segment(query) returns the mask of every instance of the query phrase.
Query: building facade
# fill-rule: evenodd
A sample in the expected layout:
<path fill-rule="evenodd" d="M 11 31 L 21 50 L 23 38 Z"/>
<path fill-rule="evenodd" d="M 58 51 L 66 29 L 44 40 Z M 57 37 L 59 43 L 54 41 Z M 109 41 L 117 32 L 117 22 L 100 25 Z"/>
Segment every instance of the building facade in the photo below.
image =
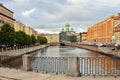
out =
<path fill-rule="evenodd" d="M 32 31 L 32 35 L 34 35 L 37 39 L 38 33 L 37 31 L 33 29 Z"/>
<path fill-rule="evenodd" d="M 15 20 L 14 27 L 14 28 L 16 32 L 20 31 L 24 31 L 24 29 L 25 25 L 23 23 L 16 21 Z"/>
<path fill-rule="evenodd" d="M 78 42 L 80 42 L 80 33 L 76 33 L 77 41 Z"/>
<path fill-rule="evenodd" d="M 26 34 L 32 36 L 30 35 L 34 35 L 37 39 L 37 31 L 36 31 L 33 29 L 18 21 L 15 21 L 15 19 L 13 17 L 14 12 L 10 10 L 1 4 L 0 5 L 0 27 L 5 23 L 9 23 L 13 28 L 14 26 L 15 31 L 17 32 L 18 31 L 22 31 L 26 33 Z"/>
<path fill-rule="evenodd" d="M 15 19 L 13 17 L 14 12 L 13 12 L 4 6 L 2 5 L 4 4 L 0 4 L 0 28 L 4 23 L 8 23 L 12 26 L 14 26 Z"/>
<path fill-rule="evenodd" d="M 20 22 L 16 21 L 14 24 L 14 28 L 16 32 L 21 31 L 25 32 L 26 34 L 30 36 L 33 35 L 37 38 L 38 33 L 36 32 L 38 31 L 36 31 L 32 28 L 28 26 L 27 26 L 24 24 Z"/>
<path fill-rule="evenodd" d="M 118 22 L 117 20 L 115 27 L 114 28 L 114 32 L 115 42 L 116 44 L 120 44 L 120 19 Z M 113 40 L 114 42 L 114 39 Z"/>
<path fill-rule="evenodd" d="M 59 43 L 59 35 L 57 34 L 47 34 L 43 35 L 47 38 L 48 43 Z"/>
<path fill-rule="evenodd" d="M 96 24 L 89 28 L 88 27 L 87 34 L 87 38 L 88 42 L 95 42 L 96 41 L 98 43 L 112 43 L 112 36 L 114 36 L 114 28 L 116 21 L 120 20 L 120 14 L 116 15 L 118 16 L 112 16 L 103 21 Z"/>
<path fill-rule="evenodd" d="M 80 33 L 80 42 L 85 43 L 87 42 L 87 32 L 84 32 Z"/>

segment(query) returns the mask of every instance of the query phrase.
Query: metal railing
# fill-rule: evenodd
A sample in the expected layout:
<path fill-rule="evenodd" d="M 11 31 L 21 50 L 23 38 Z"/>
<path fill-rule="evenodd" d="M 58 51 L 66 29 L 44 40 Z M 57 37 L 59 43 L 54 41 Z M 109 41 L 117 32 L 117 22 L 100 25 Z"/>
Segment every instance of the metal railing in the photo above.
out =
<path fill-rule="evenodd" d="M 97 76 L 120 76 L 120 59 L 114 59 L 106 57 L 79 57 L 79 59 L 80 71 L 81 75 L 90 76 L 90 75 Z"/>
<path fill-rule="evenodd" d="M 65 74 L 67 71 L 68 65 L 67 67 L 68 61 L 66 57 L 31 57 L 31 66 L 33 71 L 47 73 L 63 74 Z"/>

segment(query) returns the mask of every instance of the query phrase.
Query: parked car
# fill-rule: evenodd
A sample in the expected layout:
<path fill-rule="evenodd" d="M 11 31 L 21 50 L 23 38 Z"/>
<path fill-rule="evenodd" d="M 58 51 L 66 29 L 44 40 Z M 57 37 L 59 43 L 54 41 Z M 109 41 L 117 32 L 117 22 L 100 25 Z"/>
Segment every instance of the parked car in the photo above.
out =
<path fill-rule="evenodd" d="M 120 49 L 120 44 L 115 44 L 115 47 L 118 49 Z"/>
<path fill-rule="evenodd" d="M 88 45 L 93 46 L 95 44 L 93 43 L 88 43 Z"/>
<path fill-rule="evenodd" d="M 102 47 L 106 47 L 107 45 L 103 43 L 99 43 L 95 45 L 98 45 L 96 46 Z"/>
<path fill-rule="evenodd" d="M 101 43 L 96 44 L 97 46 L 102 47 L 104 45 Z"/>

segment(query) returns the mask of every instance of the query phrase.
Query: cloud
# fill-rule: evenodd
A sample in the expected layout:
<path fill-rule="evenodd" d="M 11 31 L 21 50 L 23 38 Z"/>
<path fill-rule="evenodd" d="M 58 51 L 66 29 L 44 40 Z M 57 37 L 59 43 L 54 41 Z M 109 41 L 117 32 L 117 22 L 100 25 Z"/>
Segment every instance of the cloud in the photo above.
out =
<path fill-rule="evenodd" d="M 22 14 L 24 17 L 28 17 L 34 12 L 38 9 L 34 8 L 33 9 L 27 10 L 22 12 Z"/>
<path fill-rule="evenodd" d="M 86 3 L 87 3 L 91 0 L 67 0 L 68 2 L 75 5 L 77 4 Z"/>
<path fill-rule="evenodd" d="M 119 6 L 120 4 L 120 0 L 114 1 L 116 0 L 34 0 L 36 1 L 30 0 L 1 0 L 0 2 L 2 3 L 11 10 L 15 11 L 14 12 L 14 17 L 15 19 L 20 21 L 24 23 L 29 25 L 30 26 L 35 29 L 37 29 L 42 32 L 47 32 L 51 33 L 58 32 L 62 29 L 67 21 L 69 22 L 72 27 L 73 27 L 76 32 L 85 31 L 87 30 L 87 28 L 93 25 L 98 22 L 99 22 L 112 15 L 118 14 L 120 10 Z"/>
<path fill-rule="evenodd" d="M 35 30 L 39 32 L 37 33 L 44 33 L 55 34 L 59 34 L 59 31 L 54 31 L 46 29 L 36 29 Z"/>

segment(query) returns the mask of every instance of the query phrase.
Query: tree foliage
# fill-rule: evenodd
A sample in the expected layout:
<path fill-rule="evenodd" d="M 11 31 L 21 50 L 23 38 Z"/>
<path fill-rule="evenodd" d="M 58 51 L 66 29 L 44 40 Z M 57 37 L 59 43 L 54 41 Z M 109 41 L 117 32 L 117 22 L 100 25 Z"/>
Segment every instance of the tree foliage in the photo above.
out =
<path fill-rule="evenodd" d="M 14 28 L 10 25 L 11 24 L 6 23 L 1 27 L 0 34 L 0 45 L 13 46 L 14 45 L 21 46 L 34 44 L 38 41 L 37 40 L 34 35 L 32 35 L 30 36 L 25 33 L 26 32 L 21 31 L 15 32 Z"/>
<path fill-rule="evenodd" d="M 38 42 L 41 44 L 46 44 L 47 42 L 47 41 L 46 37 L 42 36 L 38 36 Z"/>
<path fill-rule="evenodd" d="M 5 32 L 15 32 L 15 30 L 9 23 L 5 23 L 1 28 L 2 31 Z"/>
<path fill-rule="evenodd" d="M 20 46 L 27 45 L 31 45 L 32 44 L 32 40 L 30 36 L 26 34 L 24 33 L 26 32 L 20 31 L 18 32 L 16 32 L 16 44 Z"/>
<path fill-rule="evenodd" d="M 0 45 L 4 44 L 4 38 L 5 36 L 3 31 L 0 31 Z"/>
<path fill-rule="evenodd" d="M 1 27 L 0 36 L 0 43 L 1 45 L 12 46 L 15 44 L 15 39 L 16 41 L 15 36 L 15 30 L 14 29 L 10 24 L 6 23 Z"/>
<path fill-rule="evenodd" d="M 32 44 L 34 44 L 38 41 L 37 40 L 34 35 L 31 35 Z"/>

